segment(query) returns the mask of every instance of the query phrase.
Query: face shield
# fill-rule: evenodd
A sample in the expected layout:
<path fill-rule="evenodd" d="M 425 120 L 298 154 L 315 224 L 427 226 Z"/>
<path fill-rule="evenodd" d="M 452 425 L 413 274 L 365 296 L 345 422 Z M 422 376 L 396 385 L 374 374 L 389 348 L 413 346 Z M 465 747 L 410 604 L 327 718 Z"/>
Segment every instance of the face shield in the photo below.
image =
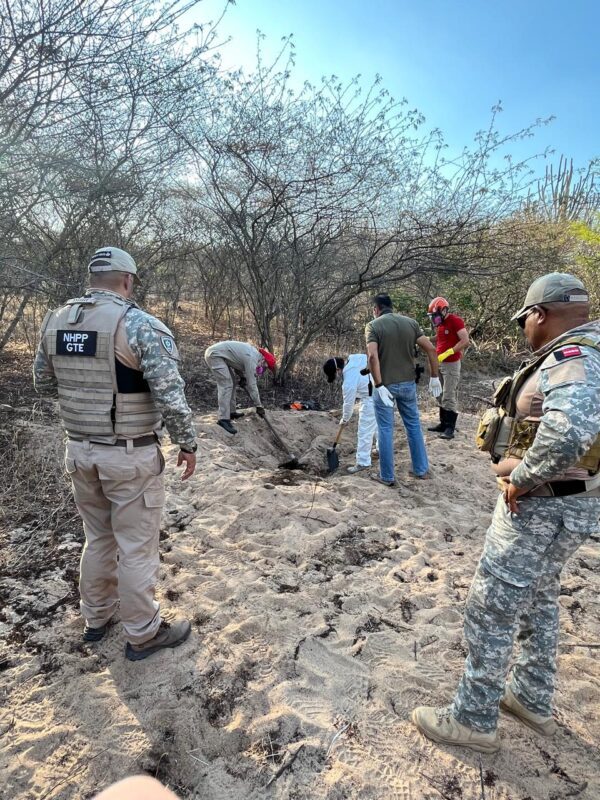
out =
<path fill-rule="evenodd" d="M 433 311 L 435 312 L 428 313 L 428 317 L 429 317 L 433 326 L 436 327 L 440 326 L 443 323 L 444 317 L 440 310 Z"/>

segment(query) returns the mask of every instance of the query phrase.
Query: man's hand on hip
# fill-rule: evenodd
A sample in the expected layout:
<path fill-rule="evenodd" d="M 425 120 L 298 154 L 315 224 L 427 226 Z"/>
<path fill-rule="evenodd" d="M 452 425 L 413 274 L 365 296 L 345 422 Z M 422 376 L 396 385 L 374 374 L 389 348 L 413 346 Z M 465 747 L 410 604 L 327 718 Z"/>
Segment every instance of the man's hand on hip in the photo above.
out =
<path fill-rule="evenodd" d="M 502 483 L 504 487 L 503 492 L 504 500 L 510 512 L 513 513 L 518 514 L 519 510 L 517 501 L 519 497 L 527 493 L 530 489 L 523 489 L 513 485 L 508 477 L 499 477 L 498 479 L 499 483 Z"/>
<path fill-rule="evenodd" d="M 186 466 L 181 478 L 182 481 L 186 480 L 192 476 L 196 468 L 196 453 L 190 453 L 179 450 L 177 465 L 179 467 L 185 462 Z"/>

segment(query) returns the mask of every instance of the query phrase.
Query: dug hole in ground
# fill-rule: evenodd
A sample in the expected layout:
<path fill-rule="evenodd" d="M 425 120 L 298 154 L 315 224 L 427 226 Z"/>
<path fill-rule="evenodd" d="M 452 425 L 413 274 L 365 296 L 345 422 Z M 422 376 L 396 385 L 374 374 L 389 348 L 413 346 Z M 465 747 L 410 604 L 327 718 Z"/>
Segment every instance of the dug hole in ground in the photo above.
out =
<path fill-rule="evenodd" d="M 0 737 L 1 797 L 28 800 L 89 798 L 113 781 L 144 770 L 184 797 L 206 800 L 254 800 L 259 798 L 351 800 L 544 800 L 575 797 L 594 800 L 600 797 L 599 650 L 583 645 L 600 642 L 598 548 L 594 540 L 577 553 L 563 575 L 556 737 L 548 742 L 506 717 L 501 718 L 502 751 L 481 757 L 466 750 L 435 746 L 422 737 L 408 719 L 417 704 L 444 704 L 451 699 L 464 662 L 463 607 L 497 494 L 487 457 L 474 449 L 475 416 L 462 415 L 454 442 L 425 434 L 435 477 L 428 482 L 410 480 L 406 439 L 400 426 L 396 434 L 397 488 L 391 489 L 373 483 L 365 472 L 349 477 L 344 469 L 354 462 L 355 420 L 340 443 L 341 469 L 327 477 L 325 453 L 335 437 L 337 420 L 328 413 L 273 411 L 270 418 L 307 469 L 293 472 L 278 469 L 283 456 L 254 412 L 237 422 L 237 436 L 225 434 L 211 414 L 196 417 L 199 439 L 197 473 L 183 485 L 175 468 L 176 448 L 167 446 L 167 498 L 164 512 L 158 594 L 164 614 L 189 616 L 194 633 L 185 645 L 135 664 L 125 660 L 123 631 L 116 624 L 99 645 L 83 645 L 75 586 L 82 535 L 78 517 L 61 541 L 49 540 L 49 531 L 21 528 L 5 532 L 8 576 L 3 587 Z M 58 424 L 32 423 L 60 469 L 62 445 Z M 431 405 L 424 426 L 436 417 Z"/>

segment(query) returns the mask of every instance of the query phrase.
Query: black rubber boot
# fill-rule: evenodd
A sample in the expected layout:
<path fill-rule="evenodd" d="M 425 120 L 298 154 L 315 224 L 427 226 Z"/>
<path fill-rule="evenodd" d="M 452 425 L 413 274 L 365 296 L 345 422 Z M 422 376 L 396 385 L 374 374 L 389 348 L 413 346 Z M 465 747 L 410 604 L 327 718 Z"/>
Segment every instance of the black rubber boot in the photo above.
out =
<path fill-rule="evenodd" d="M 447 440 L 453 439 L 455 433 L 456 423 L 458 416 L 457 412 L 446 411 L 446 427 L 444 431 L 440 434 L 439 438 Z"/>
<path fill-rule="evenodd" d="M 427 430 L 432 432 L 436 432 L 440 433 L 446 430 L 448 423 L 446 418 L 448 413 L 446 410 L 441 407 L 439 409 L 439 415 L 440 421 L 437 425 L 428 427 Z"/>
<path fill-rule="evenodd" d="M 237 430 L 232 424 L 229 419 L 218 419 L 217 424 L 230 434 L 236 434 Z"/>

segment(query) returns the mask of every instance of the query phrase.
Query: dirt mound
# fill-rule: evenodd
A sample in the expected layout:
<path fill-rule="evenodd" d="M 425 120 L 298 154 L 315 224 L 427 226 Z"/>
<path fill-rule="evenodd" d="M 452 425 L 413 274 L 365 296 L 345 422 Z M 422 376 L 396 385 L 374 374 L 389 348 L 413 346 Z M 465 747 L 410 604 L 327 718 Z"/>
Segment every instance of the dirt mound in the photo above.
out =
<path fill-rule="evenodd" d="M 165 615 L 184 614 L 193 620 L 193 634 L 183 646 L 139 663 L 126 662 L 120 625 L 114 625 L 102 643 L 83 645 L 75 586 L 82 532 L 48 525 L 31 535 L 26 523 L 6 533 L 5 559 L 14 568 L 3 584 L 2 653 L 1 771 L 5 798 L 36 800 L 89 798 L 113 780 L 144 770 L 164 781 L 183 798 L 250 800 L 261 798 L 343 800 L 480 799 L 482 778 L 488 800 L 600 796 L 597 651 L 580 645 L 598 642 L 599 557 L 592 545 L 581 549 L 566 572 L 561 603 L 562 640 L 557 700 L 560 732 L 548 743 L 503 717 L 503 748 L 498 755 L 478 757 L 461 750 L 434 747 L 419 735 L 408 719 L 415 704 L 448 702 L 463 666 L 462 617 L 464 602 L 496 497 L 487 459 L 472 448 L 475 419 L 464 414 L 456 440 L 450 443 L 427 436 L 434 477 L 430 482 L 411 481 L 405 437 L 397 432 L 398 489 L 375 485 L 364 472 L 350 477 L 344 469 L 353 462 L 354 426 L 342 439 L 340 470 L 324 477 L 325 453 L 337 430 L 337 420 L 325 413 L 274 411 L 272 421 L 307 468 L 298 472 L 278 469 L 283 455 L 253 411 L 236 423 L 240 433 L 232 437 L 215 425 L 215 415 L 199 416 L 199 471 L 183 485 L 174 466 L 176 448 L 167 448 L 167 500 L 162 528 L 159 597 Z"/>
<path fill-rule="evenodd" d="M 199 444 L 202 453 L 208 455 L 211 462 L 225 469 L 232 470 L 234 460 L 238 468 L 253 470 L 257 468 L 275 469 L 287 460 L 287 454 L 279 447 L 266 424 L 251 410 L 247 410 L 243 418 L 234 422 L 239 433 L 231 435 L 216 426 L 216 415 L 207 415 L 199 418 L 197 423 Z M 331 446 L 337 432 L 337 420 L 331 414 L 323 412 L 275 410 L 267 412 L 270 422 L 288 448 L 288 452 L 296 456 L 303 469 L 310 474 L 320 475 L 326 471 L 326 449 Z M 349 452 L 353 448 L 355 436 L 350 433 L 346 439 Z"/>

